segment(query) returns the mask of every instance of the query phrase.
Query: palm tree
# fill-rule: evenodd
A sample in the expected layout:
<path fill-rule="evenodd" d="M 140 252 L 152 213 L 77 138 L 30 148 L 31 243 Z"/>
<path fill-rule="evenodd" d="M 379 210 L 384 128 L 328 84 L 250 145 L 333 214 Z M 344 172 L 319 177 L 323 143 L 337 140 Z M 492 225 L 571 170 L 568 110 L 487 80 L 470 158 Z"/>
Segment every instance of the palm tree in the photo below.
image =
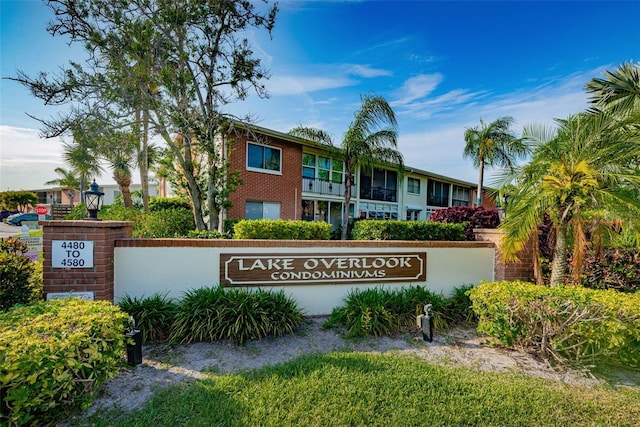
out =
<path fill-rule="evenodd" d="M 587 244 L 584 227 L 586 218 L 598 223 L 607 219 L 625 219 L 625 226 L 636 231 L 640 230 L 640 200 L 632 194 L 640 188 L 640 177 L 634 165 L 634 158 L 640 154 L 640 134 L 621 131 L 611 126 L 613 119 L 605 114 L 592 115 L 583 113 L 561 120 L 556 120 L 558 127 L 556 131 L 538 126 L 526 127 L 522 136 L 538 144 L 530 163 L 505 176 L 504 182 L 513 182 L 516 190 L 510 195 L 509 214 L 500 226 L 505 232 L 503 239 L 503 255 L 506 260 L 517 260 L 516 255 L 533 236 L 546 213 L 551 219 L 556 235 L 550 284 L 555 285 L 563 281 L 567 267 L 567 252 L 569 237 L 573 237 L 573 274 L 576 279 L 580 274 L 582 257 Z"/>
<path fill-rule="evenodd" d="M 628 118 L 637 127 L 640 123 L 640 63 L 627 62 L 622 64 L 613 72 L 606 71 L 603 78 L 593 78 L 586 86 L 587 91 L 591 94 L 591 102 L 597 110 L 605 111 L 619 118 L 623 119 Z"/>
<path fill-rule="evenodd" d="M 511 130 L 511 126 L 513 122 L 513 118 L 508 116 L 504 116 L 486 125 L 481 118 L 479 127 L 467 128 L 465 132 L 464 137 L 466 143 L 463 154 L 464 157 L 472 159 L 474 166 L 479 169 L 479 175 L 477 191 L 476 204 L 479 207 L 482 203 L 482 192 L 484 177 L 484 170 L 486 166 L 491 166 L 506 167 L 512 169 L 514 166 L 514 161 L 527 155 L 529 151 L 527 146 L 522 139 L 518 139 Z"/>
<path fill-rule="evenodd" d="M 118 185 L 123 199 L 124 206 L 129 208 L 133 207 L 130 186 L 132 182 L 132 170 L 137 160 L 137 144 L 138 142 L 133 133 L 117 131 L 110 131 L 100 137 L 100 144 L 101 158 L 104 159 L 112 170 L 112 177 Z"/>
<path fill-rule="evenodd" d="M 340 154 L 345 164 L 345 188 L 341 237 L 343 241 L 347 239 L 349 216 L 349 208 L 354 178 L 358 168 L 369 169 L 380 163 L 386 163 L 396 165 L 399 171 L 402 172 L 404 163 L 402 154 L 397 149 L 397 124 L 394 112 L 384 98 L 379 96 L 361 96 L 362 104 L 348 128 L 339 147 L 339 151 L 333 151 Z M 292 135 L 307 139 L 333 147 L 333 142 L 327 133 L 319 129 L 304 127 L 297 127 L 288 132 Z"/>
<path fill-rule="evenodd" d="M 85 129 L 76 125 L 71 127 L 73 138 L 73 143 L 64 143 L 63 159 L 73 170 L 77 171 L 80 183 L 79 187 L 82 201 L 84 202 L 84 191 L 92 177 L 101 174 L 103 170 L 97 153 L 98 149 L 96 144 L 96 140 L 88 135 Z"/>
<path fill-rule="evenodd" d="M 62 187 L 66 189 L 70 189 L 74 190 L 78 189 L 80 185 L 80 181 L 76 175 L 72 170 L 68 170 L 61 167 L 58 167 L 53 170 L 59 177 L 55 179 L 45 182 L 45 185 L 56 185 Z"/>

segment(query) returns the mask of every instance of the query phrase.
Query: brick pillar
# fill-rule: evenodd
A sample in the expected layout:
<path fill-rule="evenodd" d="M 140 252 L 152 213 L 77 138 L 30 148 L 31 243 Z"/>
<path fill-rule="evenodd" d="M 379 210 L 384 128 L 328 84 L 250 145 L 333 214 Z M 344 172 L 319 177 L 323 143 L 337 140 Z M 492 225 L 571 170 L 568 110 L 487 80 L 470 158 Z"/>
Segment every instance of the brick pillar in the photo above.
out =
<path fill-rule="evenodd" d="M 54 221 L 40 221 L 43 231 L 43 292 L 46 299 L 47 293 L 92 292 L 95 300 L 114 300 L 114 256 L 115 240 L 123 238 L 131 238 L 133 222 L 111 221 Z M 52 241 L 93 241 L 93 268 L 52 268 Z"/>
<path fill-rule="evenodd" d="M 534 257 L 532 241 L 528 242 L 524 249 L 517 255 L 521 262 L 510 262 L 506 263 L 502 261 L 501 246 L 502 231 L 497 229 L 474 229 L 474 233 L 477 241 L 486 241 L 493 242 L 496 247 L 494 266 L 494 281 L 510 281 L 519 280 L 535 282 L 534 275 Z"/>

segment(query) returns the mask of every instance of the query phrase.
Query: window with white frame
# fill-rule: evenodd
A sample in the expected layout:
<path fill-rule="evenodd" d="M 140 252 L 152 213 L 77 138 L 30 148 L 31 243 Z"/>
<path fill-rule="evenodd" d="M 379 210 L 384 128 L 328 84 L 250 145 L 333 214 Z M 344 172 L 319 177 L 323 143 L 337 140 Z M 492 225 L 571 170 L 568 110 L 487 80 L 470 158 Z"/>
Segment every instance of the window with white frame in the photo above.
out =
<path fill-rule="evenodd" d="M 398 206 L 394 204 L 374 203 L 361 202 L 359 207 L 360 217 L 362 219 L 391 219 L 398 220 Z"/>
<path fill-rule="evenodd" d="M 302 219 L 308 221 L 324 221 L 332 224 L 332 229 L 335 230 L 340 228 L 342 220 L 344 202 L 334 201 L 312 200 L 302 199 Z M 353 219 L 354 204 L 350 203 L 349 217 Z"/>
<path fill-rule="evenodd" d="M 280 203 L 278 202 L 247 201 L 245 207 L 245 219 L 280 219 Z"/>
<path fill-rule="evenodd" d="M 467 188 L 455 185 L 453 186 L 452 201 L 452 206 L 469 206 L 470 200 L 470 190 Z"/>
<path fill-rule="evenodd" d="M 397 202 L 397 171 L 375 168 L 371 170 L 362 169 L 360 175 L 360 180 L 361 182 L 359 195 L 361 199 L 376 200 L 392 202 Z"/>
<path fill-rule="evenodd" d="M 431 180 L 431 178 L 428 182 L 427 201 L 427 205 L 431 206 L 448 207 L 449 205 L 449 198 L 450 184 L 439 181 Z"/>
<path fill-rule="evenodd" d="M 413 194 L 420 194 L 420 180 L 416 178 L 413 178 L 409 177 L 407 183 L 407 192 Z"/>
<path fill-rule="evenodd" d="M 247 145 L 247 169 L 250 170 L 271 173 L 281 173 L 281 160 L 282 154 L 280 148 L 274 147 L 248 142 Z"/>
<path fill-rule="evenodd" d="M 333 159 L 308 153 L 303 153 L 303 178 L 317 178 L 323 181 L 329 181 L 335 183 L 344 183 L 344 161 Z"/>

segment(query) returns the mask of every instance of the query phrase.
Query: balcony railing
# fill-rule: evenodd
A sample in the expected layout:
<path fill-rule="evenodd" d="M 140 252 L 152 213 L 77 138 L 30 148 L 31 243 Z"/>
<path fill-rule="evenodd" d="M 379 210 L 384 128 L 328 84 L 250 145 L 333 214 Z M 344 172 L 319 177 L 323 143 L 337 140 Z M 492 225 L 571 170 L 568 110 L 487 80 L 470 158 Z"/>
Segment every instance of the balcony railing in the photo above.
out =
<path fill-rule="evenodd" d="M 329 181 L 319 179 L 315 178 L 309 178 L 303 177 L 302 191 L 311 193 L 328 195 L 339 196 L 344 196 L 345 190 L 345 185 L 342 183 L 337 183 Z M 351 191 L 355 191 L 355 186 L 353 186 Z"/>
<path fill-rule="evenodd" d="M 382 201 L 393 202 L 397 202 L 397 190 L 388 188 L 380 187 L 362 186 L 360 193 L 360 198 L 362 199 Z"/>

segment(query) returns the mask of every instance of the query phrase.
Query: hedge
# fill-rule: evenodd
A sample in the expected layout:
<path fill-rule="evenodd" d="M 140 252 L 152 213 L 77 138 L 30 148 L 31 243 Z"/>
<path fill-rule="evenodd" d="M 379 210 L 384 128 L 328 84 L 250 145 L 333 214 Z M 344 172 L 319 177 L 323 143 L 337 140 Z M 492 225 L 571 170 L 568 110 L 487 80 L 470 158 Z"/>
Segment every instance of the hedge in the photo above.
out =
<path fill-rule="evenodd" d="M 353 240 L 398 240 L 413 241 L 417 240 L 465 241 L 465 224 L 450 224 L 427 221 L 375 220 L 360 220 L 355 223 L 353 231 Z"/>
<path fill-rule="evenodd" d="M 595 290 L 582 287 L 561 285 L 550 287 L 521 282 L 495 282 L 483 284 L 469 291 L 473 310 L 478 317 L 478 331 L 489 335 L 497 343 L 504 346 L 521 346 L 534 350 L 547 360 L 562 363 L 573 363 L 583 366 L 613 364 L 640 369 L 640 294 L 627 294 L 609 290 Z"/>
<path fill-rule="evenodd" d="M 125 328 L 128 317 L 115 306 L 105 301 L 85 301 L 75 298 L 45 301 L 29 306 L 16 307 L 0 315 L 0 424 L 18 425 L 41 424 L 54 420 L 74 409 L 88 404 L 93 394 L 105 380 L 116 375 L 125 353 Z"/>
<path fill-rule="evenodd" d="M 275 220 L 262 219 L 258 220 L 242 220 L 237 222 L 234 227 L 234 239 L 260 239 L 283 240 L 329 240 L 330 237 L 331 225 L 325 222 L 314 222 L 298 220 Z"/>

